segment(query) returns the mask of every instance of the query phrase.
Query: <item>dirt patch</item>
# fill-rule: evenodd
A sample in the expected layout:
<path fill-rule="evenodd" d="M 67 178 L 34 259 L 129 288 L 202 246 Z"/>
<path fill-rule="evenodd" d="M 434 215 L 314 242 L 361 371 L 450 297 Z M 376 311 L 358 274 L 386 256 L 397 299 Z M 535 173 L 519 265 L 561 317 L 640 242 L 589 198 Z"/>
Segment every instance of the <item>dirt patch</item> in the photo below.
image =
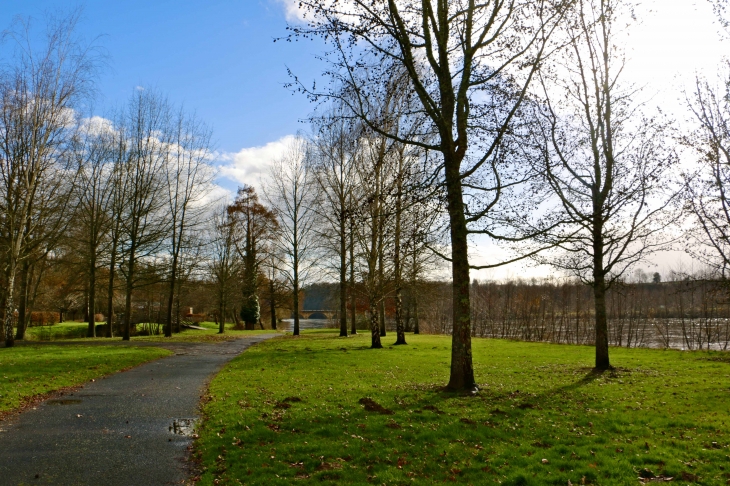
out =
<path fill-rule="evenodd" d="M 376 402 L 372 398 L 366 397 L 359 400 L 359 404 L 363 405 L 366 411 L 371 412 L 376 412 L 385 415 L 393 415 L 394 413 L 393 411 L 384 407 Z"/>
<path fill-rule="evenodd" d="M 386 427 L 393 429 L 400 429 L 403 427 L 400 425 L 396 422 L 392 420 L 390 420 L 386 425 Z"/>

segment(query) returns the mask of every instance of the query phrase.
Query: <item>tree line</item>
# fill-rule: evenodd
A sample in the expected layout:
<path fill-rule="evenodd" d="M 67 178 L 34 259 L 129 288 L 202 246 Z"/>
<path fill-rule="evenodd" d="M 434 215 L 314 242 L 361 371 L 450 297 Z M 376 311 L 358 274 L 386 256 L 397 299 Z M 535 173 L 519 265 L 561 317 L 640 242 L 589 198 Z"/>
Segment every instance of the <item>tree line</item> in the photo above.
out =
<path fill-rule="evenodd" d="M 123 317 L 116 330 L 129 340 L 133 310 L 133 292 L 152 278 L 162 278 L 168 283 L 166 334 L 170 336 L 174 293 L 186 259 L 194 258 L 200 246 L 196 233 L 201 224 L 212 175 L 209 163 L 211 152 L 210 131 L 205 124 L 155 91 L 136 89 L 128 102 L 105 118 L 86 116 L 93 98 L 95 80 L 104 59 L 94 45 L 83 44 L 74 33 L 80 17 L 77 11 L 65 17 L 49 18 L 43 41 L 34 36 L 30 21 L 18 20 L 9 34 L 14 51 L 0 73 L 0 190 L 2 194 L 2 281 L 0 297 L 6 346 L 12 346 L 15 339 L 23 339 L 39 287 L 56 262 L 65 262 L 65 274 L 57 284 L 64 290 L 73 285 L 83 287 L 88 313 L 88 336 L 96 335 L 95 316 L 97 308 L 108 311 L 107 336 L 113 333 L 115 310 L 121 307 Z M 101 272 L 108 286 L 107 303 L 97 301 Z M 124 304 L 119 307 L 114 300 L 117 289 L 124 293 Z"/>
<path fill-rule="evenodd" d="M 483 333 L 483 302 L 492 316 L 495 304 L 472 283 L 469 272 L 527 260 L 552 266 L 590 288 L 590 338 L 596 347 L 595 368 L 609 369 L 609 342 L 616 342 L 611 303 L 626 274 L 654 251 L 682 243 L 723 282 L 727 266 L 727 230 L 730 219 L 726 194 L 728 167 L 728 87 L 700 78 L 685 97 L 695 124 L 680 130 L 625 78 L 626 25 L 637 22 L 630 0 L 509 0 L 497 2 L 391 0 L 387 2 L 302 0 L 305 21 L 291 25 L 288 40 L 319 37 L 329 45 L 321 57 L 325 82 L 310 86 L 293 74 L 289 87 L 309 97 L 316 106 L 309 133 L 296 137 L 257 190 L 251 184 L 240 188 L 233 202 L 210 202 L 210 130 L 156 93 L 138 90 L 119 112 L 97 123 L 77 109 L 89 94 L 94 66 L 93 51 L 83 50 L 67 56 L 58 46 L 79 46 L 64 40 L 48 46 L 47 66 L 29 61 L 23 49 L 2 77 L 2 159 L 4 288 L 3 301 L 6 344 L 25 327 L 28 303 L 47 263 L 78 260 L 84 269 L 89 333 L 93 336 L 98 274 L 107 285 L 107 322 L 114 323 L 114 298 L 120 282 L 124 295 L 122 334 L 130 337 L 135 290 L 165 283 L 165 334 L 172 333 L 180 314 L 180 294 L 185 282 L 205 283 L 222 332 L 229 316 L 249 329 L 261 324 L 263 299 L 273 328 L 281 305 L 293 311 L 295 335 L 299 332 L 300 289 L 304 283 L 326 279 L 338 281 L 338 318 L 341 336 L 356 331 L 358 299 L 366 301 L 372 348 L 382 347 L 387 303 L 392 301 L 396 344 L 405 344 L 419 287 L 440 261 L 451 265 L 449 313 L 439 317 L 453 337 L 449 389 L 475 391 L 470 337 Z M 468 252 L 474 237 L 496 241 L 508 252 L 477 265 Z M 61 39 L 72 34 L 65 24 L 56 27 Z M 722 22 L 725 3 L 714 4 Z M 17 296 L 19 326 L 14 326 Z"/>

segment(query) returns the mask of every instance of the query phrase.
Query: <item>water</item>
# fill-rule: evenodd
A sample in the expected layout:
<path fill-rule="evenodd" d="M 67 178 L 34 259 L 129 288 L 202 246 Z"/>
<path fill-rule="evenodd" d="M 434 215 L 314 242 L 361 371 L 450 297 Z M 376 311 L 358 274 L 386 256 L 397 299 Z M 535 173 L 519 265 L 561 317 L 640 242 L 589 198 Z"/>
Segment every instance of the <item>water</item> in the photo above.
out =
<path fill-rule="evenodd" d="M 192 418 L 181 418 L 173 421 L 172 425 L 169 426 L 169 431 L 177 435 L 180 435 L 188 437 L 193 437 L 194 433 L 195 425 L 198 419 Z"/>
<path fill-rule="evenodd" d="M 300 330 L 315 329 L 323 329 L 329 327 L 331 327 L 332 321 L 328 319 L 299 319 Z M 282 330 L 293 331 L 294 322 L 293 319 L 283 319 L 277 326 L 277 328 Z"/>

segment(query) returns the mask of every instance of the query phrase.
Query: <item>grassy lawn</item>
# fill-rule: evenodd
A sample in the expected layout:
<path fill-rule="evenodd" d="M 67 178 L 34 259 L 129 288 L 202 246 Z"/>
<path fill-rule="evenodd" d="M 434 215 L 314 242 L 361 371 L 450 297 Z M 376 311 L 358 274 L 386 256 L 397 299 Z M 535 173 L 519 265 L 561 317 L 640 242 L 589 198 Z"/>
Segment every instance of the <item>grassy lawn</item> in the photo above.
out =
<path fill-rule="evenodd" d="M 86 335 L 87 323 L 71 322 L 58 323 L 51 326 L 44 326 L 28 327 L 26 330 L 26 340 L 41 340 L 45 341 L 84 338 Z"/>
<path fill-rule="evenodd" d="M 340 339 L 331 332 L 310 332 L 299 338 L 284 337 L 261 343 L 235 359 L 212 381 L 196 451 L 203 469 L 200 485 L 317 483 L 325 480 L 335 484 L 432 484 L 452 481 L 465 484 L 570 484 L 614 485 L 639 484 L 638 476 L 673 476 L 673 484 L 727 484 L 730 474 L 730 355 L 715 353 L 611 348 L 615 371 L 599 375 L 590 374 L 594 350 L 589 347 L 474 339 L 474 368 L 482 391 L 474 398 L 440 391 L 448 379 L 450 337 L 408 335 L 409 345 L 370 351 L 368 335 Z"/>
<path fill-rule="evenodd" d="M 41 346 L 22 346 L 0 349 L 0 414 L 13 410 L 36 397 L 66 387 L 75 386 L 111 373 L 171 354 L 168 350 L 151 347 L 112 347 L 73 345 L 55 346 L 51 344 Z"/>
<path fill-rule="evenodd" d="M 218 334 L 218 326 L 213 322 L 203 322 L 195 325 L 206 328 L 205 330 L 186 329 L 179 333 L 173 334 L 172 338 L 167 338 L 163 335 L 145 336 L 136 336 L 131 338 L 132 340 L 160 342 L 180 341 L 185 342 L 215 342 L 229 340 L 234 338 L 282 332 L 270 329 L 264 330 L 259 329 L 250 331 L 236 330 L 233 329 L 234 324 L 231 323 L 226 325 L 226 329 L 224 334 Z"/>
<path fill-rule="evenodd" d="M 229 340 L 238 337 L 272 333 L 278 331 L 266 330 L 242 331 L 232 329 L 234 324 L 227 324 L 225 334 L 218 334 L 218 326 L 212 322 L 204 322 L 196 325 L 207 328 L 204 330 L 186 329 L 179 333 L 173 334 L 172 338 L 166 338 L 162 335 L 142 336 L 132 336 L 130 341 L 137 341 L 168 342 L 172 341 L 187 342 L 213 342 Z M 73 340 L 81 342 L 98 340 L 104 338 L 86 338 L 88 323 L 78 322 L 66 322 L 50 326 L 29 327 L 26 331 L 27 340 L 41 340 L 45 341 L 64 340 Z M 112 339 L 119 339 L 121 336 L 116 336 Z"/>

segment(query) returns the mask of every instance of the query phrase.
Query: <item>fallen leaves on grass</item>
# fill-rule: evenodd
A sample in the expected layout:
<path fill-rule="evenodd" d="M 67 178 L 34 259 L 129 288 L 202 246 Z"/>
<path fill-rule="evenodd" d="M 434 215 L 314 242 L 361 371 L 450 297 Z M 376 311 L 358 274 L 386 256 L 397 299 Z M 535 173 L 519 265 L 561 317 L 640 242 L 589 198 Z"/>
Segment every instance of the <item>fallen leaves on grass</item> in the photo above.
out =
<path fill-rule="evenodd" d="M 643 484 L 654 482 L 671 482 L 675 478 L 662 475 L 655 475 L 654 472 L 646 468 L 645 468 L 638 472 L 639 475 L 638 480 Z"/>

